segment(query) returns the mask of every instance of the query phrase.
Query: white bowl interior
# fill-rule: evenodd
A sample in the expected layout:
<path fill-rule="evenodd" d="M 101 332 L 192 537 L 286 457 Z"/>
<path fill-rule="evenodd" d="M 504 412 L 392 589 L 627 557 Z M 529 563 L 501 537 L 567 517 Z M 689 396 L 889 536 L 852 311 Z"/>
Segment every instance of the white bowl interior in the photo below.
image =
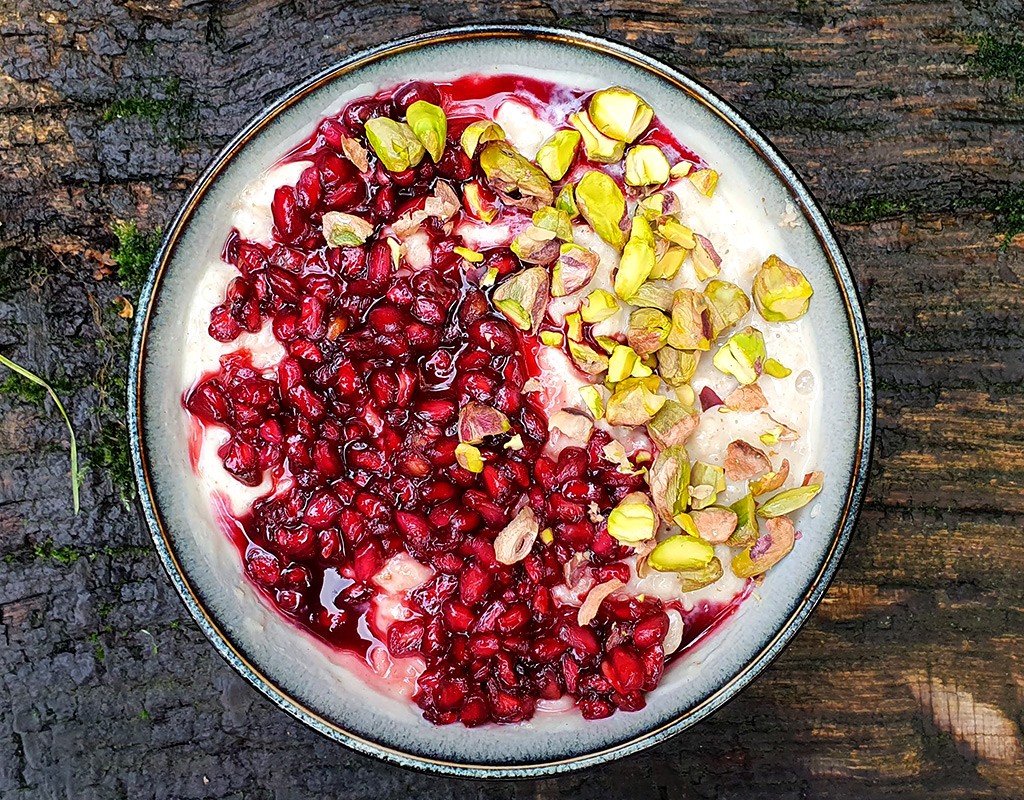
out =
<path fill-rule="evenodd" d="M 616 56 L 569 43 L 523 38 L 470 38 L 403 50 L 324 81 L 279 113 L 233 155 L 199 201 L 171 249 L 151 305 L 141 372 L 141 434 L 152 494 L 168 544 L 207 617 L 199 620 L 211 634 L 211 622 L 231 645 L 237 667 L 258 673 L 250 678 L 288 710 L 308 709 L 320 728 L 364 750 L 390 749 L 421 760 L 510 766 L 576 759 L 642 737 L 667 725 L 716 696 L 768 647 L 806 597 L 835 543 L 859 455 L 861 400 L 858 359 L 844 298 L 827 253 L 806 216 L 798 227 L 782 229 L 778 224 L 789 203 L 802 208 L 793 192 L 738 130 L 707 105 L 656 74 Z M 378 693 L 352 674 L 342 659 L 271 610 L 242 575 L 238 553 L 217 526 L 188 461 L 188 425 L 181 406 L 180 387 L 193 376 L 182 376 L 180 328 L 196 287 L 195 269 L 219 252 L 228 229 L 231 201 L 242 187 L 307 135 L 322 116 L 339 110 L 348 100 L 412 78 L 431 80 L 477 71 L 530 73 L 589 89 L 614 84 L 628 85 L 649 100 L 680 140 L 702 155 L 725 176 L 719 190 L 749 209 L 750 224 L 772 242 L 783 259 L 801 266 L 817 290 L 809 312 L 822 356 L 823 410 L 828 432 L 818 460 L 828 479 L 816 503 L 798 519 L 803 537 L 746 604 L 718 631 L 670 669 L 642 712 L 617 714 L 598 723 L 585 723 L 578 714 L 538 715 L 530 724 L 469 730 L 457 725 L 437 728 L 424 721 L 412 703 Z"/>

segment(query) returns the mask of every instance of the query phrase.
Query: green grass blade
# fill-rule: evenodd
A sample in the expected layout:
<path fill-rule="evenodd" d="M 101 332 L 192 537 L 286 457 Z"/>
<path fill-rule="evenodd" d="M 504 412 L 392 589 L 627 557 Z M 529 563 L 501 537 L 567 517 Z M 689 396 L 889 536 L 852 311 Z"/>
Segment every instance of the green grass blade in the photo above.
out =
<path fill-rule="evenodd" d="M 70 436 L 70 451 L 72 486 L 74 513 L 78 514 L 80 509 L 79 492 L 79 474 L 78 455 L 76 437 L 69 417 L 63 405 L 53 389 L 46 381 L 0 354 L 0 363 L 16 373 L 44 388 L 53 400 L 67 426 Z"/>

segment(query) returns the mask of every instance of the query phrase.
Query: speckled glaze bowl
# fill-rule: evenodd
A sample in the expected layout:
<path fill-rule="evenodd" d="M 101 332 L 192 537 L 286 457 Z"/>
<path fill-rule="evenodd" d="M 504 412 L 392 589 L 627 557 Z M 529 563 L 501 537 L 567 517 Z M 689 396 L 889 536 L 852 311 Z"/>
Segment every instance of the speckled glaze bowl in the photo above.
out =
<path fill-rule="evenodd" d="M 131 361 L 130 424 L 134 465 L 145 515 L 162 562 L 187 607 L 216 649 L 235 669 L 277 705 L 321 733 L 356 750 L 397 764 L 452 775 L 479 777 L 523 777 L 565 772 L 620 757 L 657 743 L 707 717 L 755 678 L 793 637 L 823 595 L 850 537 L 865 484 L 872 437 L 873 395 L 865 327 L 847 265 L 818 205 L 781 155 L 731 107 L 697 82 L 627 47 L 578 34 L 533 27 L 470 27 L 412 37 L 352 57 L 301 85 L 260 113 L 224 148 L 198 182 L 169 229 L 141 299 Z M 556 65 L 561 81 L 591 88 L 622 84 L 643 95 L 674 132 L 726 176 L 719 188 L 772 222 L 781 256 L 801 267 L 817 290 L 809 313 L 821 353 L 826 434 L 818 462 L 828 477 L 813 516 L 801 520 L 803 537 L 793 552 L 769 573 L 756 598 L 748 602 L 713 635 L 671 667 L 643 710 L 587 723 L 578 714 L 540 715 L 528 724 L 473 729 L 431 726 L 410 702 L 380 694 L 339 665 L 328 649 L 269 609 L 245 579 L 236 552 L 216 524 L 188 461 L 188 423 L 181 407 L 183 322 L 196 285 L 195 268 L 219 252 L 229 228 L 230 203 L 246 183 L 270 166 L 326 114 L 337 112 L 349 99 L 413 78 L 431 80 L 471 71 L 544 73 Z M 778 227 L 788 208 L 795 227 Z"/>

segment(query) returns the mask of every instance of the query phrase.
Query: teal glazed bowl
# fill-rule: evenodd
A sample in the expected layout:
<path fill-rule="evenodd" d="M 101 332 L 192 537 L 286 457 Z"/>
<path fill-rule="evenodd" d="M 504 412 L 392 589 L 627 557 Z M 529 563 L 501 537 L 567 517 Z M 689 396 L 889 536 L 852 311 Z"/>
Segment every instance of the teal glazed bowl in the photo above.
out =
<path fill-rule="evenodd" d="M 849 269 L 826 219 L 803 182 L 776 149 L 732 107 L 696 81 L 628 47 L 576 33 L 536 27 L 473 27 L 416 35 L 355 55 L 302 84 L 259 113 L 217 156 L 170 225 L 141 298 L 132 351 L 129 414 L 133 460 L 145 516 L 161 560 L 188 609 L 218 652 L 271 701 L 315 730 L 355 750 L 403 766 L 449 775 L 473 777 L 532 777 L 575 770 L 630 754 L 663 741 L 707 717 L 752 681 L 791 640 L 823 596 L 848 543 L 863 496 L 871 450 L 874 407 L 867 334 Z M 470 728 L 429 725 L 409 701 L 381 694 L 344 668 L 326 647 L 270 610 L 243 576 L 237 551 L 218 526 L 189 461 L 189 427 L 180 402 L 186 379 L 182 362 L 183 323 L 197 287 L 197 266 L 216 259 L 230 226 L 230 205 L 244 186 L 305 137 L 325 114 L 335 113 L 349 100 L 407 80 L 440 80 L 469 72 L 538 74 L 587 89 L 624 84 L 647 99 L 675 134 L 731 180 L 718 191 L 732 191 L 779 240 L 780 255 L 801 267 L 816 289 L 809 316 L 822 357 L 822 409 L 828 432 L 817 461 L 828 477 L 813 514 L 801 519 L 802 537 L 794 551 L 768 573 L 756 599 L 746 603 L 715 633 L 671 666 L 643 710 L 588 723 L 575 713 L 539 715 L 527 724 Z"/>

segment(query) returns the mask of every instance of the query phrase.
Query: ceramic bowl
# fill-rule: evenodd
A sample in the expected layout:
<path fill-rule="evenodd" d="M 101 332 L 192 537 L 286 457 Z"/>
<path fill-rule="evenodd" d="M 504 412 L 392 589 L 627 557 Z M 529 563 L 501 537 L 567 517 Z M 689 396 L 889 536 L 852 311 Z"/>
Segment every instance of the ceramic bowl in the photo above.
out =
<path fill-rule="evenodd" d="M 301 85 L 261 112 L 224 148 L 197 183 L 169 229 L 141 299 L 131 361 L 130 423 L 134 464 L 144 511 L 163 565 L 188 608 L 216 649 L 235 669 L 278 706 L 321 733 L 356 750 L 398 764 L 452 775 L 510 777 L 534 776 L 572 770 L 632 753 L 661 741 L 707 717 L 758 675 L 797 632 L 825 591 L 849 539 L 864 488 L 871 443 L 873 408 L 870 366 L 863 318 L 843 255 L 818 205 L 778 151 L 731 107 L 697 82 L 628 47 L 578 34 L 532 27 L 469 27 L 407 38 L 352 57 Z M 557 64 L 555 79 L 592 89 L 621 83 L 644 96 L 678 137 L 731 179 L 718 190 L 736 192 L 779 238 L 779 253 L 803 269 L 817 291 L 809 313 L 822 356 L 823 408 L 829 432 L 818 461 L 828 477 L 813 514 L 801 519 L 803 537 L 791 554 L 769 572 L 756 601 L 746 602 L 725 626 L 671 667 L 643 710 L 588 723 L 577 714 L 539 715 L 530 724 L 467 729 L 457 724 L 438 728 L 424 721 L 412 703 L 382 695 L 348 672 L 329 650 L 270 610 L 243 576 L 238 555 L 215 522 L 188 461 L 188 425 L 181 406 L 183 322 L 197 284 L 196 267 L 217 256 L 229 227 L 229 207 L 241 188 L 305 136 L 324 115 L 338 111 L 349 99 L 414 78 L 429 80 L 475 71 L 545 73 Z M 795 213 L 794 227 L 777 226 L 787 209 Z"/>

